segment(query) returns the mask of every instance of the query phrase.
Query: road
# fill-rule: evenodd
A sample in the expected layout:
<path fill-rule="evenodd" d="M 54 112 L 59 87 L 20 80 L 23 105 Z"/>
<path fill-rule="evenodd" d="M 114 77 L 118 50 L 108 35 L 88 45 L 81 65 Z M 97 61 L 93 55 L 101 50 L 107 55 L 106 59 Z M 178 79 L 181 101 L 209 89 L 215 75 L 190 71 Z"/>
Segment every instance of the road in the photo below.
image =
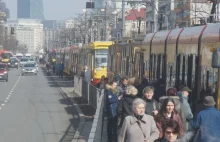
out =
<path fill-rule="evenodd" d="M 9 72 L 9 82 L 0 81 L 0 127 L 0 140 L 6 142 L 57 142 L 65 140 L 65 132 L 71 127 L 72 127 L 71 123 L 75 122 L 74 126 L 77 126 L 78 120 L 77 115 L 73 117 L 72 113 L 76 113 L 72 106 L 69 106 L 69 103 L 60 90 L 59 86 L 53 81 L 59 82 L 67 84 L 71 84 L 70 80 L 62 80 L 56 77 L 50 76 L 46 76 L 42 69 L 39 69 L 38 75 L 29 75 L 21 76 L 20 73 L 20 69 L 11 69 Z"/>

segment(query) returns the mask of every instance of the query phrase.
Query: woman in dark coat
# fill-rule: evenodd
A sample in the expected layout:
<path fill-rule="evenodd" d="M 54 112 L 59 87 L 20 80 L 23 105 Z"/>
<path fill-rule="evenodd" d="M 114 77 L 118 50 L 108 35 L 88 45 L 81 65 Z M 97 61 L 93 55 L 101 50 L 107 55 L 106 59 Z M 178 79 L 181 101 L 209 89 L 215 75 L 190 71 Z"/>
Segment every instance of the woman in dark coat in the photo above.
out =
<path fill-rule="evenodd" d="M 138 90 L 133 86 L 131 85 L 127 87 L 125 91 L 125 94 L 121 100 L 120 100 L 117 111 L 119 117 L 120 115 L 121 119 L 120 126 L 122 126 L 123 122 L 125 117 L 133 114 L 132 105 L 134 99 L 135 99 L 138 92 Z"/>

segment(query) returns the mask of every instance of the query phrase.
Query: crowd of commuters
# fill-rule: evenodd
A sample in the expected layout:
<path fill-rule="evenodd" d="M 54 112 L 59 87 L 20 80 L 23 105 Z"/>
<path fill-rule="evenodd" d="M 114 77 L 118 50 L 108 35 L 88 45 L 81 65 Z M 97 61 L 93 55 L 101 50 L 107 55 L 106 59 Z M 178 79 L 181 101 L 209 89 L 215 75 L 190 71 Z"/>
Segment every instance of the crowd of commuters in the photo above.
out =
<path fill-rule="evenodd" d="M 151 86 L 145 78 L 141 84 L 137 86 L 132 83 L 129 83 L 129 79 L 125 77 L 116 76 L 113 81 L 109 82 L 108 79 L 103 76 L 99 85 L 100 89 L 105 89 L 105 101 L 108 120 L 107 126 L 108 142 L 174 142 L 178 141 L 183 142 L 220 142 L 220 112 L 215 107 L 215 99 L 210 95 L 206 96 L 203 103 L 206 108 L 200 112 L 194 117 L 188 102 L 188 96 L 191 91 L 189 87 L 183 86 L 178 90 L 175 88 L 170 88 L 165 92 L 156 89 L 160 89 L 161 85 L 159 83 L 159 87 Z"/>

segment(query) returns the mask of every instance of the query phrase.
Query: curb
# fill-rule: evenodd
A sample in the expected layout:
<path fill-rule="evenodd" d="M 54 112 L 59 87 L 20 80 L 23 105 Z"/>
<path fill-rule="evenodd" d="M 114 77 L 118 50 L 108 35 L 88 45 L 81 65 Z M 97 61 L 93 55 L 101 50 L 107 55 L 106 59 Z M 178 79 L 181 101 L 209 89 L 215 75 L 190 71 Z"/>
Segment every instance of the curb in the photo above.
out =
<path fill-rule="evenodd" d="M 85 121 L 85 117 L 77 103 L 72 99 L 71 98 L 68 94 L 69 93 L 67 93 L 62 89 L 65 87 L 60 87 L 61 89 L 67 97 L 72 103 L 72 104 L 76 109 L 77 112 L 79 116 L 79 123 L 77 128 L 76 129 L 73 140 L 70 142 L 78 142 L 78 141 L 80 138 L 80 132 L 82 131 Z"/>

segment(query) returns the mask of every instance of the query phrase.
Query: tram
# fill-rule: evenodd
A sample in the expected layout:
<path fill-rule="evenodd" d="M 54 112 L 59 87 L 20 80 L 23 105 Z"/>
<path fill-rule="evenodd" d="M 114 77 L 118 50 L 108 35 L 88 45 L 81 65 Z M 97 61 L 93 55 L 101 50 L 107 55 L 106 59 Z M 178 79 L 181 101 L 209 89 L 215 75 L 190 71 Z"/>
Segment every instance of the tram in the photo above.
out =
<path fill-rule="evenodd" d="M 205 95 L 210 94 L 214 96 L 216 100 L 218 109 L 220 109 L 220 87 L 217 80 L 219 75 L 218 69 L 212 67 L 212 58 L 213 52 L 218 47 L 220 47 L 220 36 L 219 31 L 220 27 L 220 23 L 215 24 L 211 23 L 209 24 L 200 26 L 162 31 L 145 35 L 142 42 L 139 46 L 135 46 L 135 40 L 125 43 L 116 43 L 109 48 L 108 71 L 109 71 L 108 75 L 111 79 L 113 73 L 119 73 L 121 76 L 125 75 L 129 77 L 135 76 L 141 79 L 144 75 L 147 76 L 152 84 L 160 82 L 165 86 L 164 90 L 171 87 L 175 87 L 179 88 L 183 85 L 187 85 L 193 90 L 189 98 L 190 105 L 191 105 L 194 112 L 197 112 L 202 101 Z"/>

